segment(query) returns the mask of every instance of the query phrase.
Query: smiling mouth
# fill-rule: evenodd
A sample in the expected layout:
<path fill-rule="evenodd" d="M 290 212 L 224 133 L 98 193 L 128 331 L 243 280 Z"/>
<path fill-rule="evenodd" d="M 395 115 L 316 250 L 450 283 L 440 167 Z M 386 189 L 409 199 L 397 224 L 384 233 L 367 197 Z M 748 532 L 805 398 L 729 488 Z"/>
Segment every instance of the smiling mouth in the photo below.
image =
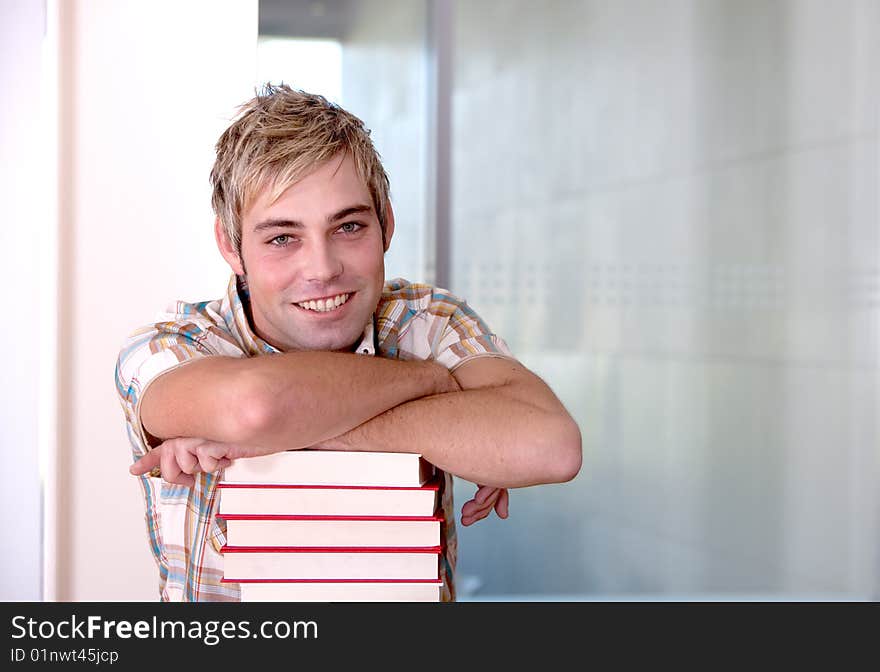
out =
<path fill-rule="evenodd" d="M 354 293 L 344 293 L 338 295 L 332 296 L 325 299 L 318 299 L 295 303 L 299 308 L 310 311 L 322 313 L 333 312 L 346 303 Z"/>

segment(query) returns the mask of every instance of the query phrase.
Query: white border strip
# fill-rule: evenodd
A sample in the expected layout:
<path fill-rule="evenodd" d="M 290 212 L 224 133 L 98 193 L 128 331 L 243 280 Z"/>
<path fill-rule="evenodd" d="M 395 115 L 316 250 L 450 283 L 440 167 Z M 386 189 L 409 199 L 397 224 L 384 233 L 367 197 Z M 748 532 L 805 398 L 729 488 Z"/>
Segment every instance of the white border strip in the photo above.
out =
<path fill-rule="evenodd" d="M 42 206 L 45 226 L 38 226 L 39 248 L 42 252 L 40 273 L 38 318 L 41 326 L 38 330 L 40 359 L 38 371 L 38 424 L 37 431 L 39 475 L 41 487 L 41 538 L 42 572 L 41 600 L 55 602 L 58 598 L 57 573 L 57 503 L 58 483 L 57 464 L 58 460 L 57 421 L 58 324 L 59 186 L 59 13 L 58 0 L 44 0 L 44 34 L 42 48 L 41 107 L 42 144 L 39 151 L 46 163 L 47 188 Z"/>

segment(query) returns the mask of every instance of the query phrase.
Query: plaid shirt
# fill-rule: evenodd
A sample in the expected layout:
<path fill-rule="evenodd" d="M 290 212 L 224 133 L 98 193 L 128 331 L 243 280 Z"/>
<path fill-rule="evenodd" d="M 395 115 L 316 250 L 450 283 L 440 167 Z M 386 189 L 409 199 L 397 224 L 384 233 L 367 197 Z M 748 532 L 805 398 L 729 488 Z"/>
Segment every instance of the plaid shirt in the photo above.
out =
<path fill-rule="evenodd" d="M 176 302 L 152 324 L 136 330 L 121 347 L 116 369 L 116 385 L 125 416 L 126 428 L 135 461 L 151 448 L 140 418 L 139 402 L 146 388 L 159 375 L 194 359 L 213 355 L 250 357 L 279 352 L 252 332 L 242 299 L 248 300 L 247 290 L 239 286 L 233 274 L 223 299 L 196 303 Z M 159 587 L 162 601 L 237 601 L 241 598 L 238 584 L 223 583 L 223 555 L 219 552 L 225 541 L 225 522 L 215 517 L 219 505 L 218 475 L 199 473 L 192 488 L 168 483 L 149 474 L 139 478 L 144 498 L 150 546 L 159 568 Z M 445 290 L 397 279 L 387 282 L 373 318 L 367 325 L 356 353 L 398 359 L 434 360 L 451 370 L 473 358 L 485 356 L 513 357 L 505 341 L 490 332 L 487 326 L 465 302 Z M 457 548 L 451 474 L 441 474 L 441 504 L 445 521 L 442 530 L 445 551 L 440 560 L 440 578 L 444 580 L 443 601 L 455 599 L 454 574 Z"/>

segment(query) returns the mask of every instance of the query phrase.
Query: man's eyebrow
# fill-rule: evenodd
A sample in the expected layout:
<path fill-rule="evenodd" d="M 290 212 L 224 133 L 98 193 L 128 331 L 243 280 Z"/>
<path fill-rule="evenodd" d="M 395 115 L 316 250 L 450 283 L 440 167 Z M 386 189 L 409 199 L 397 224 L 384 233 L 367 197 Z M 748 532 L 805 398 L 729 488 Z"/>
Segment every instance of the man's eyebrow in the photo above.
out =
<path fill-rule="evenodd" d="M 347 217 L 351 215 L 363 212 L 371 212 L 373 209 L 371 205 L 361 204 L 350 206 L 337 212 L 328 218 L 328 222 L 334 222 Z"/>
<path fill-rule="evenodd" d="M 270 229 L 295 229 L 304 228 L 301 222 L 295 220 L 281 219 L 267 219 L 255 225 L 253 230 L 258 233 L 259 232 Z"/>
<path fill-rule="evenodd" d="M 254 232 L 258 233 L 266 230 L 275 229 L 300 229 L 304 228 L 301 221 L 282 218 L 272 218 L 260 222 L 254 226 Z M 372 205 L 363 204 L 356 204 L 342 209 L 328 217 L 327 221 L 333 223 L 354 214 L 373 211 Z"/>

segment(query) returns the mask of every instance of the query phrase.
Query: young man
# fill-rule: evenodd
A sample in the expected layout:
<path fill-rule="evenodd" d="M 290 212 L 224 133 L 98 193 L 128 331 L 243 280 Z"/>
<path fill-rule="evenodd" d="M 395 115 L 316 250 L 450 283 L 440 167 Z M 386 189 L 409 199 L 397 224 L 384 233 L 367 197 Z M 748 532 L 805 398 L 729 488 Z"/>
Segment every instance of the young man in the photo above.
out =
<path fill-rule="evenodd" d="M 218 472 L 232 460 L 298 448 L 418 452 L 445 473 L 441 483 L 445 552 L 440 562 L 446 600 L 454 599 L 455 539 L 451 474 L 482 485 L 462 510 L 462 524 L 469 525 L 492 512 L 507 517 L 507 488 L 571 480 L 581 468 L 580 430 L 551 390 L 513 358 L 508 348 L 464 302 L 444 290 L 400 280 L 384 283 L 384 257 L 396 228 L 385 171 L 361 121 L 323 98 L 283 87 L 268 86 L 252 100 L 220 138 L 212 175 L 216 243 L 233 272 L 224 298 L 198 304 L 175 303 L 163 320 L 135 331 L 120 351 L 116 377 L 138 475 L 144 492 L 151 546 L 159 566 L 162 600 L 237 600 L 238 585 L 221 583 L 224 524 L 216 519 Z"/>

